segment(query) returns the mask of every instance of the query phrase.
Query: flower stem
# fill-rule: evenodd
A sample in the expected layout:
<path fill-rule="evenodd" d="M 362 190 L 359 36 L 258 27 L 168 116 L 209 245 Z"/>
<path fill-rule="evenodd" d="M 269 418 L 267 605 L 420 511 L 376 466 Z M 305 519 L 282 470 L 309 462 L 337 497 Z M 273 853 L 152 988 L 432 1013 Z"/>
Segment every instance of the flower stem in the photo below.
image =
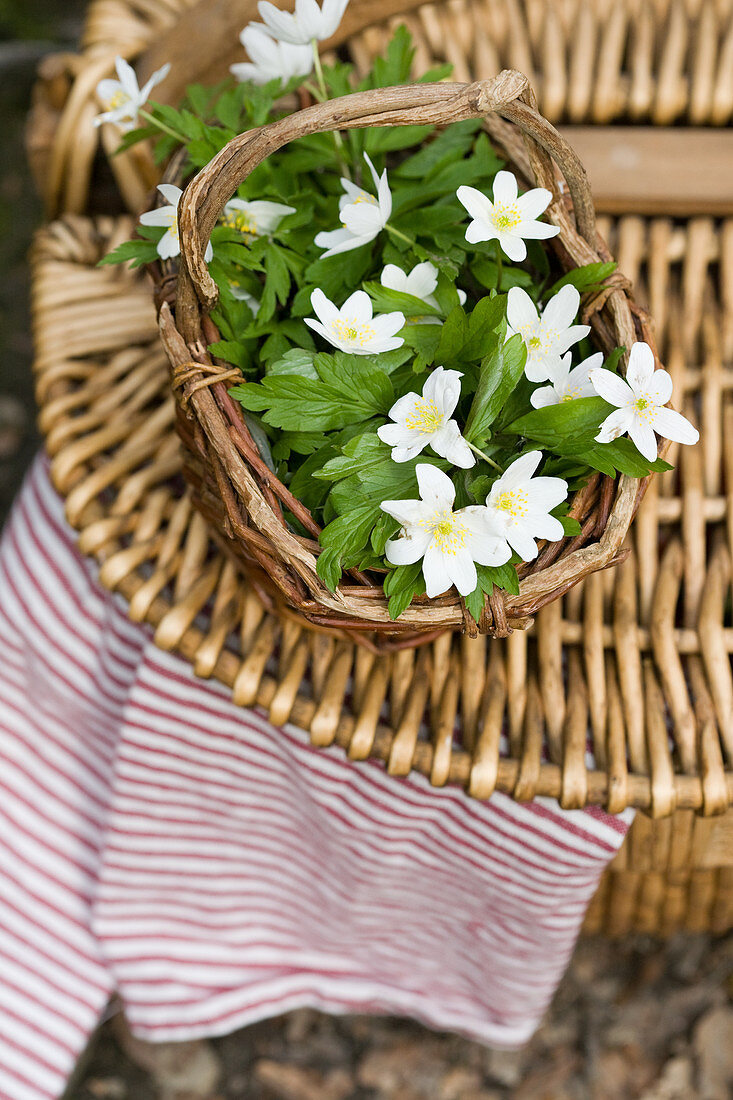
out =
<path fill-rule="evenodd" d="M 317 39 L 313 38 L 311 42 L 314 64 L 314 69 L 320 93 L 319 102 L 326 102 L 329 98 L 328 91 L 326 85 L 320 58 Z M 345 177 L 351 179 L 347 164 L 346 150 L 342 136 L 338 130 L 332 131 L 341 173 Z"/>
<path fill-rule="evenodd" d="M 466 440 L 466 442 L 471 450 L 500 473 L 504 472 L 502 468 L 492 459 L 481 450 L 471 443 L 470 441 Z"/>
<path fill-rule="evenodd" d="M 496 253 L 497 272 L 496 289 L 497 293 L 501 293 L 502 271 L 503 264 L 502 257 L 502 250 L 498 239 L 495 239 Z"/>
<path fill-rule="evenodd" d="M 144 109 L 140 108 L 136 114 L 141 117 L 155 127 L 172 137 L 178 142 L 183 145 L 187 144 L 189 139 L 166 125 Z"/>
<path fill-rule="evenodd" d="M 385 227 L 392 235 L 404 241 L 414 248 L 415 245 L 415 241 L 388 223 L 387 223 Z"/>

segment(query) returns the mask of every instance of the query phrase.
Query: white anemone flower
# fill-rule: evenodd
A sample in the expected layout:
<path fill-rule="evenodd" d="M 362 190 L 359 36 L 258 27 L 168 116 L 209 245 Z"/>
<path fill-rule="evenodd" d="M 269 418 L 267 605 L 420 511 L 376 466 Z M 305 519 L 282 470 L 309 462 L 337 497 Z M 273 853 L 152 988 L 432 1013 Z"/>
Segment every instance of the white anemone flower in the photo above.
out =
<path fill-rule="evenodd" d="M 388 181 L 386 169 L 378 175 L 369 156 L 365 152 L 364 157 L 370 170 L 377 193 L 375 196 L 354 184 L 351 180 L 342 177 L 341 182 L 345 193 L 341 197 L 339 203 L 340 218 L 344 228 L 317 233 L 314 244 L 328 250 L 323 253 L 322 258 L 355 249 L 374 240 L 385 227 L 392 213 L 392 197 Z"/>
<path fill-rule="evenodd" d="M 320 41 L 330 38 L 338 28 L 349 0 L 324 0 L 321 8 L 315 0 L 296 0 L 294 13 L 283 11 L 267 0 L 259 0 L 258 11 L 269 33 L 276 39 L 282 42 L 297 45 L 309 44 L 315 40 Z"/>
<path fill-rule="evenodd" d="M 627 433 L 642 455 L 650 462 L 657 458 L 657 442 L 654 433 L 673 441 L 690 445 L 698 441 L 699 433 L 689 421 L 678 412 L 665 407 L 672 394 L 673 383 L 669 373 L 664 369 L 655 370 L 654 354 L 646 342 L 636 342 L 631 348 L 625 380 L 611 371 L 602 369 L 592 371 L 591 380 L 597 394 L 617 408 L 602 423 L 595 441 L 607 443 Z"/>
<path fill-rule="evenodd" d="M 535 409 L 596 395 L 590 376 L 590 372 L 601 367 L 603 362 L 603 353 L 594 353 L 571 370 L 571 353 L 567 352 L 559 361 L 559 365 L 551 370 L 550 385 L 538 388 L 530 395 L 530 402 Z"/>
<path fill-rule="evenodd" d="M 534 188 L 519 196 L 516 177 L 509 171 L 500 171 L 496 174 L 493 186 L 493 201 L 474 187 L 463 185 L 457 189 L 457 197 L 473 219 L 466 230 L 466 239 L 470 244 L 496 239 L 500 247 L 510 260 L 516 262 L 523 261 L 527 254 L 525 239 L 548 239 L 559 233 L 559 228 L 536 220 L 546 209 L 552 199 L 552 193 L 545 188 Z"/>
<path fill-rule="evenodd" d="M 439 305 L 433 294 L 437 286 L 439 272 L 436 266 L 428 261 L 419 263 L 408 273 L 394 264 L 387 264 L 383 269 L 380 280 L 382 287 L 409 294 L 423 301 L 434 308 L 438 309 Z M 412 319 L 424 323 L 442 323 L 438 317 L 426 316 Z M 466 304 L 466 292 L 456 287 L 460 305 Z"/>
<path fill-rule="evenodd" d="M 405 342 L 395 334 L 404 327 L 405 319 L 401 311 L 373 316 L 373 302 L 363 290 L 356 291 L 348 298 L 340 309 L 318 288 L 311 293 L 311 304 L 318 319 L 305 318 L 305 323 L 335 347 L 351 354 L 372 355 L 396 349 Z"/>
<path fill-rule="evenodd" d="M 161 259 L 172 259 L 180 254 L 180 243 L 177 217 L 179 204 L 182 193 L 182 189 L 170 184 L 160 184 L 157 189 L 170 205 L 154 209 L 141 214 L 140 223 L 150 226 L 166 227 L 166 232 L 157 243 L 157 252 Z M 205 259 L 208 263 L 213 257 L 212 245 L 209 241 L 205 254 Z"/>
<path fill-rule="evenodd" d="M 475 465 L 476 459 L 461 433 L 456 421 L 450 418 L 459 400 L 462 374 L 455 370 L 446 370 L 441 365 L 433 371 L 425 382 L 421 396 L 415 393 L 409 393 L 398 399 L 388 413 L 395 423 L 383 425 L 376 431 L 380 439 L 393 448 L 391 454 L 393 461 L 400 463 L 416 457 L 426 446 L 430 446 L 434 452 L 459 467 L 467 469 Z"/>
<path fill-rule="evenodd" d="M 511 287 L 507 297 L 507 339 L 519 332 L 527 350 L 525 374 L 529 381 L 538 382 L 548 380 L 559 367 L 561 357 L 571 346 L 590 333 L 590 326 L 573 324 L 580 305 L 580 295 L 576 288 L 566 283 L 548 302 L 541 315 L 528 294 L 519 287 Z"/>
<path fill-rule="evenodd" d="M 284 217 L 295 212 L 295 207 L 266 200 L 257 200 L 251 201 L 235 198 L 227 202 L 222 213 L 221 222 L 224 226 L 240 231 L 248 244 L 257 236 L 267 236 L 275 231 Z"/>
<path fill-rule="evenodd" d="M 455 488 L 448 476 L 437 468 L 428 464 L 417 464 L 416 469 L 420 500 L 388 500 L 381 503 L 380 508 L 403 525 L 400 536 L 386 542 L 385 553 L 388 561 L 395 565 L 413 564 L 421 559 L 427 595 L 432 598 L 442 594 L 453 584 L 461 595 L 467 596 L 477 588 L 476 563 L 488 566 L 503 565 L 511 556 L 510 549 L 487 509 L 480 506 L 467 507 L 454 512 Z"/>
<path fill-rule="evenodd" d="M 564 479 L 544 476 L 532 477 L 542 458 L 541 450 L 533 450 L 518 457 L 494 483 L 486 500 L 486 506 L 493 518 L 495 524 L 509 544 L 524 561 L 530 561 L 537 556 L 538 548 L 534 538 L 540 538 L 555 541 L 563 537 L 564 531 L 562 523 L 549 513 L 566 498 L 568 486 Z"/>
<path fill-rule="evenodd" d="M 98 126 L 106 122 L 116 123 L 123 133 L 133 129 L 137 122 L 138 111 L 145 105 L 153 88 L 164 80 L 170 71 L 170 64 L 166 64 L 153 73 L 141 90 L 134 70 L 126 60 L 118 56 L 115 63 L 118 79 L 106 78 L 97 83 L 96 93 L 106 110 L 94 118 L 94 125 Z"/>
<path fill-rule="evenodd" d="M 262 26 L 255 24 L 250 24 L 240 32 L 240 40 L 249 55 L 250 61 L 230 65 L 230 71 L 237 81 L 243 82 L 250 81 L 257 85 L 263 85 L 278 78 L 285 85 L 294 77 L 304 77 L 310 74 L 313 68 L 313 53 L 310 45 L 295 45 L 289 42 L 275 40 Z"/>

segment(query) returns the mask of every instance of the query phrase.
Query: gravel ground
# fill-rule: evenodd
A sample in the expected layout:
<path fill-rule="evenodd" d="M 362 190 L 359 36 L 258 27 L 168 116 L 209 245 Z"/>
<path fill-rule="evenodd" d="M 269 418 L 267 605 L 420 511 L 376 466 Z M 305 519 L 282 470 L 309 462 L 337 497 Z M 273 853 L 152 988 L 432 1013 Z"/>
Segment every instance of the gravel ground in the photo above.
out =
<path fill-rule="evenodd" d="M 150 1051 L 138 1049 L 135 1065 L 117 1017 L 102 1026 L 67 1093 L 67 1100 L 351 1100 L 707 1100 L 729 1100 L 733 1093 L 733 937 L 716 940 L 701 936 L 678 938 L 664 944 L 639 936 L 616 944 L 601 940 L 582 940 L 546 1019 L 533 1041 L 521 1053 L 496 1052 L 457 1037 L 430 1031 L 408 1020 L 360 1017 L 332 1018 L 313 1011 L 299 1011 L 183 1052 L 173 1047 L 151 1060 Z M 34 426 L 26 253 L 40 212 L 22 157 L 22 131 L 34 65 L 46 50 L 68 46 L 78 37 L 82 0 L 12 0 L 0 5 L 0 121 L 3 127 L 4 153 L 0 181 L 0 480 L 0 523 L 39 442 Z"/>
<path fill-rule="evenodd" d="M 360 1016 L 333 1018 L 311 1010 L 297 1011 L 186 1051 L 186 1059 L 174 1046 L 163 1052 L 166 1064 L 156 1075 L 139 1069 L 121 1049 L 119 1021 L 112 1020 L 101 1029 L 79 1080 L 70 1090 L 68 1100 L 304 1100 L 729 1100 L 733 1093 L 733 938 L 694 937 L 678 937 L 664 944 L 639 936 L 615 943 L 600 939 L 582 939 L 545 1020 L 532 1042 L 520 1052 L 500 1052 L 448 1034 L 434 1033 L 411 1021 Z"/>

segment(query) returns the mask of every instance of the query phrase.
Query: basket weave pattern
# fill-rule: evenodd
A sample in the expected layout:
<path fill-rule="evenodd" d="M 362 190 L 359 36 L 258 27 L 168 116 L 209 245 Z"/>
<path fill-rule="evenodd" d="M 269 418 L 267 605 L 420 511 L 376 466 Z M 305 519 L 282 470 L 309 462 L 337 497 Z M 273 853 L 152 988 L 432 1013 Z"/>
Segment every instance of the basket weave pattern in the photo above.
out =
<path fill-rule="evenodd" d="M 495 590 L 476 624 L 459 596 L 449 594 L 432 601 L 419 596 L 397 621 L 390 621 L 382 585 L 359 573 L 331 594 L 316 573 L 318 526 L 259 457 L 241 411 L 225 390 L 237 371 L 211 359 L 205 348 L 219 337 L 207 314 L 218 298 L 204 259 L 205 244 L 226 202 L 245 178 L 266 156 L 301 135 L 339 128 L 436 123 L 483 117 L 491 136 L 523 180 L 552 191 L 555 197 L 546 214 L 561 230 L 554 247 L 564 269 L 610 258 L 607 248 L 597 237 L 594 212 L 585 173 L 575 153 L 537 110 L 525 77 L 507 70 L 490 81 L 469 84 L 416 85 L 355 94 L 327 104 L 316 105 L 231 141 L 186 189 L 180 208 L 182 255 L 172 313 L 166 300 L 161 309 L 161 336 L 171 361 L 180 433 L 186 449 L 185 470 L 194 487 L 194 501 L 217 531 L 222 542 L 270 597 L 316 626 L 374 634 L 380 645 L 414 644 L 442 630 L 461 627 L 467 632 L 505 636 L 514 628 L 526 628 L 535 612 L 588 574 L 619 561 L 622 543 L 647 482 L 621 477 L 618 482 L 597 475 L 575 496 L 569 512 L 583 527 L 579 536 L 546 546 L 535 561 L 520 568 L 520 593 L 515 597 Z M 645 314 L 634 306 L 625 280 L 618 276 L 584 308 L 598 343 L 607 354 L 613 347 L 653 338 Z M 313 537 L 300 539 L 284 523 L 281 504 L 294 513 Z M 562 201 L 555 165 L 559 165 L 567 182 L 569 202 Z"/>
<path fill-rule="evenodd" d="M 419 650 L 380 656 L 267 613 L 234 564 L 222 554 L 184 485 L 167 372 L 147 288 L 127 272 L 94 268 L 101 256 L 132 233 L 132 220 L 66 218 L 40 233 L 33 259 L 37 389 L 54 478 L 83 551 L 100 563 L 102 583 L 126 597 L 133 620 L 150 623 L 159 646 L 182 653 L 201 676 L 213 676 L 230 687 L 236 702 L 264 707 L 275 722 L 291 720 L 309 731 L 314 742 L 377 757 L 396 775 L 414 768 L 436 782 L 457 781 L 478 798 L 499 790 L 519 799 L 546 793 L 574 806 L 587 799 L 616 811 L 634 805 L 656 816 L 640 814 L 587 914 L 586 931 L 724 931 L 733 925 L 733 754 L 730 602 L 733 531 L 733 220 L 626 217 L 599 218 L 598 229 L 655 319 L 658 345 L 684 412 L 702 431 L 697 448 L 672 448 L 669 458 L 679 469 L 653 479 L 629 537 L 630 557 L 614 570 L 595 574 L 537 615 L 534 627 L 503 640 L 445 636 Z M 419 71 L 448 55 L 462 81 L 514 66 L 530 75 L 546 118 L 579 121 L 644 120 L 722 125 L 733 113 L 731 5 L 657 0 L 651 5 L 580 0 L 451 0 L 419 9 L 405 19 L 417 41 Z M 60 173 L 41 172 L 50 209 L 84 209 L 98 131 L 91 128 L 95 74 L 66 100 L 63 82 L 45 83 L 38 98 L 71 123 L 53 135 L 53 126 L 37 128 L 34 144 L 44 165 L 52 135 Z M 122 52 L 131 59 L 152 47 L 151 68 L 169 59 L 167 41 L 184 27 L 186 0 L 101 0 L 90 7 L 86 56 L 65 61 L 74 76 L 98 58 Z M 132 209 L 139 209 L 149 190 L 135 164 L 120 191 Z M 383 32 L 374 28 L 351 42 L 358 63 L 383 47 Z M 587 719 L 596 766 L 588 768 L 583 752 Z M 230 0 L 235 34 L 246 21 L 237 0 Z M 453 747 L 449 734 L 460 722 L 463 744 Z M 160 42 L 159 18 L 174 28 Z M 125 158 L 110 161 L 116 174 Z M 654 691 L 644 700 L 645 679 Z"/>

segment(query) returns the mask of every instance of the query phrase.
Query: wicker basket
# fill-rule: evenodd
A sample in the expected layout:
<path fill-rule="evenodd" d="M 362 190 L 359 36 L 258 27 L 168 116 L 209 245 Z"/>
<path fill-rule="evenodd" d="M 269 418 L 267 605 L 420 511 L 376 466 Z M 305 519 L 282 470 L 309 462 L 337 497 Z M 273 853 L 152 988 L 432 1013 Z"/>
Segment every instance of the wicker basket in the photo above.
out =
<path fill-rule="evenodd" d="M 561 231 L 551 244 L 563 270 L 611 258 L 597 235 L 593 205 L 585 171 L 569 145 L 538 112 L 525 76 L 509 69 L 489 81 L 471 84 L 420 84 L 354 94 L 329 103 L 316 104 L 231 141 L 187 187 L 179 211 L 182 254 L 175 293 L 168 293 L 160 311 L 161 339 L 170 358 L 179 432 L 184 446 L 184 471 L 193 488 L 193 498 L 227 551 L 240 563 L 253 586 L 264 593 L 266 604 L 318 627 L 352 632 L 355 640 L 367 639 L 381 648 L 419 644 L 447 629 L 505 637 L 515 628 L 526 629 L 536 612 L 590 574 L 624 559 L 621 547 L 648 480 L 595 476 L 573 498 L 569 514 L 581 524 L 581 534 L 544 547 L 535 561 L 520 567 L 519 594 L 510 596 L 495 587 L 476 622 L 457 593 L 433 599 L 418 596 L 396 621 L 390 619 L 381 581 L 355 571 L 331 593 L 316 572 L 319 528 L 308 511 L 275 476 L 258 452 L 240 407 L 226 392 L 239 371 L 211 358 L 205 348 L 220 337 L 208 314 L 219 297 L 203 256 L 210 233 L 235 190 L 269 154 L 305 134 L 385 125 L 446 124 L 480 116 L 506 161 L 526 185 L 546 188 L 555 195 L 546 215 Z M 617 272 L 602 291 L 585 303 L 583 318 L 591 321 L 596 344 L 607 354 L 619 344 L 629 348 L 638 339 L 654 344 L 648 319 L 633 303 L 626 281 Z M 283 507 L 293 513 L 312 538 L 298 537 L 284 522 Z M 565 202 L 556 164 L 567 182 Z"/>
<path fill-rule="evenodd" d="M 569 807 L 595 802 L 615 812 L 634 805 L 642 810 L 587 915 L 586 930 L 618 935 L 634 930 L 668 934 L 678 929 L 723 931 L 733 925 L 733 782 L 731 568 L 733 534 L 733 217 L 716 221 L 703 213 L 675 223 L 660 209 L 651 216 L 614 216 L 627 208 L 610 202 L 598 226 L 642 302 L 655 315 L 658 347 L 684 400 L 681 409 L 701 427 L 701 445 L 670 456 L 679 472 L 654 478 L 634 524 L 628 560 L 614 570 L 595 574 L 537 614 L 535 626 L 501 641 L 446 634 L 427 647 L 380 656 L 269 614 L 216 545 L 177 476 L 181 468 L 165 361 L 146 287 L 127 272 L 94 267 L 100 256 L 131 234 L 130 219 L 63 219 L 41 233 L 34 255 L 34 307 L 39 405 L 55 481 L 84 551 L 100 563 L 102 582 L 127 598 L 132 619 L 150 623 L 159 646 L 183 653 L 199 675 L 219 678 L 242 705 L 261 705 L 277 723 L 289 720 L 308 730 L 315 745 L 340 745 L 354 758 L 377 757 L 397 776 L 415 768 L 436 783 L 456 782 L 481 799 L 498 789 L 520 800 L 548 794 Z M 732 25 L 725 5 L 606 3 L 584 0 L 454 0 L 421 8 L 408 17 L 421 69 L 448 56 L 466 81 L 514 64 L 530 74 L 547 118 L 578 122 L 691 122 L 710 127 L 727 122 L 733 108 Z M 176 0 L 108 3 L 93 4 L 87 34 L 104 25 L 92 48 L 110 64 L 120 42 L 139 36 L 132 57 L 156 39 L 153 12 L 172 21 Z M 375 26 L 349 43 L 357 63 L 381 48 L 384 31 Z M 172 38 L 162 37 L 149 67 L 166 58 Z M 172 29 L 177 37 L 186 25 L 185 12 Z M 587 735 L 596 764 L 584 757 Z M 462 744 L 452 744 L 459 723 Z"/>

